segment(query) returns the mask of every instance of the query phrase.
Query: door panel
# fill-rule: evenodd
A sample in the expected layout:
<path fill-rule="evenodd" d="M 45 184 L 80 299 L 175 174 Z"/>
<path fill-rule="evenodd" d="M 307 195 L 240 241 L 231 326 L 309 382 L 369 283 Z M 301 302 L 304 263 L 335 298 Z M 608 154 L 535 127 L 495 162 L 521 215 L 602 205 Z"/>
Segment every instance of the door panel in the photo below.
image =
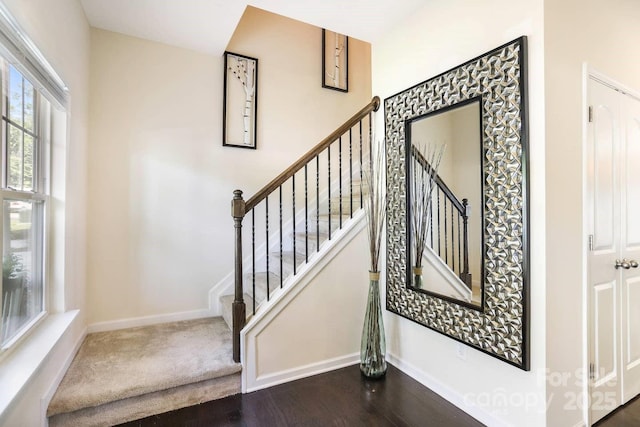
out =
<path fill-rule="evenodd" d="M 640 263 L 640 102 L 628 96 L 620 95 L 621 101 L 621 117 L 625 124 L 620 153 L 621 163 L 621 252 L 620 257 Z M 626 403 L 640 393 L 640 268 L 620 269 L 623 284 L 622 303 L 623 312 L 622 317 L 623 349 L 625 358 L 623 366 L 623 393 L 622 404 Z"/>
<path fill-rule="evenodd" d="M 592 371 L 590 385 L 590 404 L 591 423 L 596 422 L 620 405 L 622 400 L 620 333 L 620 274 L 615 268 L 615 262 L 620 251 L 620 192 L 619 145 L 621 130 L 619 115 L 620 111 L 618 93 L 605 86 L 590 80 L 589 85 L 589 103 L 593 109 L 593 122 L 589 124 L 587 138 L 587 165 L 589 173 L 587 177 L 588 226 L 593 232 L 593 249 L 588 254 L 589 341 L 589 358 Z"/>
<path fill-rule="evenodd" d="M 626 342 L 625 363 L 625 369 L 630 370 L 640 365 L 640 303 L 640 278 L 633 278 L 625 282 L 624 286 L 625 290 L 623 298 L 626 312 L 622 323 L 628 325 L 624 338 Z"/>
<path fill-rule="evenodd" d="M 626 245 L 627 249 L 636 250 L 640 248 L 640 184 L 640 163 L 638 163 L 640 159 L 640 112 L 634 110 L 640 109 L 636 104 L 635 108 L 629 111 L 630 116 L 627 123 L 627 136 L 625 140 L 624 148 L 625 170 L 624 181 L 626 193 L 624 202 L 626 206 L 625 212 L 626 222 L 625 220 L 626 231 L 623 236 L 626 236 Z"/>
<path fill-rule="evenodd" d="M 587 181 L 588 225 L 593 233 L 593 247 L 588 257 L 589 339 L 589 359 L 594 371 L 591 376 L 590 387 L 591 406 L 590 411 L 592 424 L 617 407 L 640 394 L 640 268 L 634 267 L 640 259 L 640 101 L 630 96 L 590 79 L 588 88 L 589 102 L 593 109 L 593 122 L 588 126 L 587 139 Z"/>
<path fill-rule="evenodd" d="M 607 250 L 614 250 L 615 243 L 614 220 L 614 201 L 616 181 L 615 176 L 615 139 L 617 135 L 617 123 L 615 119 L 615 114 L 610 105 L 604 104 L 594 105 L 594 115 L 596 119 L 593 126 L 595 142 L 593 148 L 594 152 L 594 193 L 595 199 L 593 204 L 594 228 L 594 250 L 598 251 Z"/>
<path fill-rule="evenodd" d="M 598 284 L 593 287 L 594 340 L 596 344 L 594 348 L 594 387 L 605 387 L 607 383 L 615 382 L 617 374 L 617 355 L 615 342 L 616 340 L 616 309 L 615 305 L 616 297 L 615 293 L 616 289 L 615 282 Z"/>

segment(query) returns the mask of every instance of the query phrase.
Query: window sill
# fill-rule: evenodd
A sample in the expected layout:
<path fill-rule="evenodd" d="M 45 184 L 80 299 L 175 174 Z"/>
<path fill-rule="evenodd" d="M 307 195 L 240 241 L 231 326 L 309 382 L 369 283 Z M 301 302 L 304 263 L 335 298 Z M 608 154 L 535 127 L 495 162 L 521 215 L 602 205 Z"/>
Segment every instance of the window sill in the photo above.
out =
<path fill-rule="evenodd" d="M 0 382 L 2 386 L 0 392 L 0 417 L 2 417 L 7 409 L 15 398 L 43 364 L 54 347 L 80 312 L 76 310 L 60 314 L 48 315 L 16 348 L 9 351 L 0 361 Z"/>

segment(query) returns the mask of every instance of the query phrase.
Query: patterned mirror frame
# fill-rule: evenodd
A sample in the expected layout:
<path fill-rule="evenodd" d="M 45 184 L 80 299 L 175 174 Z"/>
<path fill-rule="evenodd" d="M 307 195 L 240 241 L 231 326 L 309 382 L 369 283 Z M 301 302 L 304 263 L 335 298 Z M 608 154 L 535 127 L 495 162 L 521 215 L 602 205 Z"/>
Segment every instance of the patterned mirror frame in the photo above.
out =
<path fill-rule="evenodd" d="M 523 36 L 446 72 L 385 99 L 384 107 L 387 168 L 387 196 L 388 200 L 387 241 L 386 309 L 471 346 L 524 370 L 529 370 L 529 294 L 528 187 L 526 89 L 526 37 Z M 474 97 L 481 97 L 484 165 L 483 173 L 484 187 L 484 239 L 483 256 L 484 260 L 483 307 L 479 310 L 407 287 L 406 261 L 406 226 L 407 220 L 405 134 L 406 121 L 443 108 L 452 106 Z"/>

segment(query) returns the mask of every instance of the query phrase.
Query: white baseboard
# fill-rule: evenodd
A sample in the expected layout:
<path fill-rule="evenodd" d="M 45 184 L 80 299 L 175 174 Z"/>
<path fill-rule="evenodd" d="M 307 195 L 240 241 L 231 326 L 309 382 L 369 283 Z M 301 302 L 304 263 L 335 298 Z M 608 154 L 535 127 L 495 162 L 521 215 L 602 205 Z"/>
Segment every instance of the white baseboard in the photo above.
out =
<path fill-rule="evenodd" d="M 355 353 L 348 355 L 342 356 L 286 370 L 257 377 L 252 387 L 243 390 L 243 393 L 247 393 L 308 377 L 338 369 L 358 363 L 360 359 L 360 353 Z"/>
<path fill-rule="evenodd" d="M 502 420 L 497 418 L 492 414 L 477 406 L 470 405 L 465 402 L 464 396 L 454 391 L 436 379 L 409 363 L 405 362 L 395 355 L 388 353 L 387 360 L 393 365 L 443 398 L 449 402 L 487 426 L 505 427 L 509 426 Z"/>
<path fill-rule="evenodd" d="M 110 321 L 94 323 L 88 326 L 87 331 L 89 333 L 109 331 L 156 324 L 196 319 L 208 317 L 212 317 L 214 314 L 210 309 L 202 309 L 191 311 L 179 312 L 148 316 L 133 318 L 122 319 Z"/>
<path fill-rule="evenodd" d="M 47 413 L 48 407 L 63 378 L 80 348 L 87 334 L 87 328 L 86 326 L 74 344 L 72 350 L 68 355 L 63 364 L 60 368 L 47 392 L 41 399 L 41 413 L 42 427 L 48 427 Z"/>

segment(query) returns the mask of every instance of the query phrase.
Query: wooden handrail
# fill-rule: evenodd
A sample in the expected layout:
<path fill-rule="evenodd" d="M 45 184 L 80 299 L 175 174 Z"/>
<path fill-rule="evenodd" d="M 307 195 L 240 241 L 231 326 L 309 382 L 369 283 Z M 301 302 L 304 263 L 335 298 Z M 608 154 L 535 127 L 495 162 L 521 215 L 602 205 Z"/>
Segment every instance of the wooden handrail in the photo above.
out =
<path fill-rule="evenodd" d="M 245 213 L 250 211 L 259 203 L 302 168 L 325 149 L 333 142 L 345 133 L 372 111 L 377 111 L 380 105 L 380 97 L 374 96 L 369 104 L 368 104 L 342 125 L 304 155 L 245 202 Z"/>

